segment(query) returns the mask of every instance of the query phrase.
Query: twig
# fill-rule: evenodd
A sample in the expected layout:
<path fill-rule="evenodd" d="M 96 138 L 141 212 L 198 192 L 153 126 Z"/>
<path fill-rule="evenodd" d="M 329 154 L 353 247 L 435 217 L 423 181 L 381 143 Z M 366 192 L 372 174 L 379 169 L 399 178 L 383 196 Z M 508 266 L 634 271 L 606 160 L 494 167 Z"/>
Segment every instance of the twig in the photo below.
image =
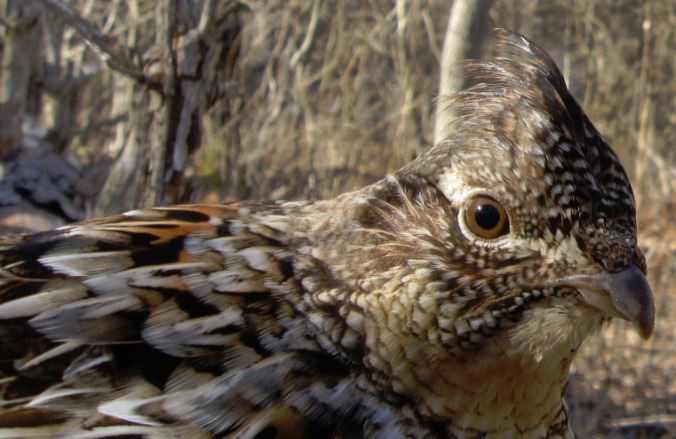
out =
<path fill-rule="evenodd" d="M 651 425 L 659 425 L 676 424 L 676 414 L 669 414 L 665 413 L 663 414 L 659 414 L 640 416 L 627 417 L 614 420 L 607 423 L 606 426 L 612 428 L 623 428 L 644 426 Z"/>
<path fill-rule="evenodd" d="M 293 54 L 290 61 L 290 66 L 294 68 L 310 48 L 314 39 L 318 21 L 320 3 L 320 0 L 316 0 L 313 2 L 310 22 L 305 37 L 301 45 Z"/>
<path fill-rule="evenodd" d="M 64 4 L 59 0 L 40 0 L 46 7 L 59 16 L 67 23 L 74 27 L 85 40 L 89 44 L 94 48 L 100 52 L 110 67 L 115 70 L 132 77 L 144 83 L 153 83 L 153 81 L 143 73 L 142 68 L 136 65 L 133 60 L 135 57 L 133 51 L 117 41 L 115 38 L 105 35 L 94 25 L 81 17 L 74 11 Z"/>
<path fill-rule="evenodd" d="M 422 17 L 429 43 L 430 49 L 436 60 L 439 64 L 441 61 L 441 51 L 437 43 L 436 38 L 436 32 L 434 28 L 434 24 L 432 20 L 428 11 L 424 10 L 422 13 Z"/>

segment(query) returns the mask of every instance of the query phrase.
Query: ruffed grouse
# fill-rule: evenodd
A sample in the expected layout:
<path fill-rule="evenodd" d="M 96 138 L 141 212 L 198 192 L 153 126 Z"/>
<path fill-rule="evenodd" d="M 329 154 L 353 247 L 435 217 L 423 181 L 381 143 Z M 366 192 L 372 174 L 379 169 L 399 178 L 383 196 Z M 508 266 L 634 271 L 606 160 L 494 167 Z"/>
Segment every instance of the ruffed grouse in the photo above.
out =
<path fill-rule="evenodd" d="M 650 337 L 654 324 L 654 308 L 643 256 L 637 246 L 634 199 L 628 179 L 618 159 L 567 90 L 562 76 L 549 56 L 522 36 L 498 30 L 494 48 L 507 57 L 468 64 L 468 74 L 477 84 L 451 98 L 448 136 L 409 165 L 371 186 L 324 201 L 172 206 L 141 210 L 32 235 L 3 238 L 0 254 L 0 350 L 3 397 L 0 414 L 0 437 L 17 437 L 290 438 L 353 437 L 399 438 L 572 437 L 562 396 L 573 356 L 582 341 L 611 316 L 633 321 L 643 337 Z"/>

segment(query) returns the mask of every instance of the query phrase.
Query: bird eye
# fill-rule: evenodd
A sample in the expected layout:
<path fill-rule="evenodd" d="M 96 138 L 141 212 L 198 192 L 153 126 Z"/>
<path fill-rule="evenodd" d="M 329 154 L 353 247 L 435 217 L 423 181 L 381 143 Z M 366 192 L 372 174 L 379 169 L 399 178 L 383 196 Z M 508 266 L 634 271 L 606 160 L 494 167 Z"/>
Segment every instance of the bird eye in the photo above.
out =
<path fill-rule="evenodd" d="M 507 214 L 504 208 L 498 202 L 491 198 L 484 196 L 478 196 L 469 203 L 465 211 L 465 221 L 467 226 L 470 231 L 481 238 L 493 239 L 509 233 L 509 223 Z"/>

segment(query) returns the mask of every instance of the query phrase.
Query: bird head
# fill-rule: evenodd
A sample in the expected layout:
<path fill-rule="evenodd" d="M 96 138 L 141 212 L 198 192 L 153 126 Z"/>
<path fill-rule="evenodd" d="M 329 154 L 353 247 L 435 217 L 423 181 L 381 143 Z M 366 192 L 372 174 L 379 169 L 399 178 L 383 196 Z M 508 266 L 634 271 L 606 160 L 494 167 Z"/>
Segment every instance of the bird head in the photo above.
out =
<path fill-rule="evenodd" d="M 651 289 L 646 279 L 646 261 L 637 245 L 636 207 L 629 179 L 615 154 L 568 91 L 560 71 L 545 52 L 520 35 L 497 30 L 495 48 L 503 55 L 490 62 L 468 62 L 467 75 L 475 84 L 448 99 L 449 119 L 444 140 L 395 175 L 412 212 L 421 204 L 434 205 L 437 209 L 425 209 L 429 219 L 421 229 L 429 231 L 425 246 L 431 254 L 427 256 L 451 296 L 441 296 L 438 320 L 464 349 L 479 349 L 496 334 L 505 334 L 521 349 L 531 350 L 537 359 L 559 346 L 574 351 L 584 338 L 612 316 L 631 321 L 645 339 L 653 332 L 655 311 Z"/>

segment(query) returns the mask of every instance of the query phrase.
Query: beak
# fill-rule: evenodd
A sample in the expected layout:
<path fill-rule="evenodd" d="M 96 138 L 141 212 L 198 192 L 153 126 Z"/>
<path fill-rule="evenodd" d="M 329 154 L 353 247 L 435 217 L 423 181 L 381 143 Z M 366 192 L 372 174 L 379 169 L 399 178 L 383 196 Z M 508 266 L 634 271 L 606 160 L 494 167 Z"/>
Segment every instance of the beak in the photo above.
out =
<path fill-rule="evenodd" d="M 607 315 L 621 318 L 632 322 L 637 328 L 639 333 L 643 339 L 649 339 L 653 332 L 655 323 L 655 311 L 653 295 L 645 275 L 633 264 L 618 272 L 612 273 L 605 272 L 593 275 L 573 276 L 559 280 L 556 285 L 576 288 L 587 303 Z"/>

